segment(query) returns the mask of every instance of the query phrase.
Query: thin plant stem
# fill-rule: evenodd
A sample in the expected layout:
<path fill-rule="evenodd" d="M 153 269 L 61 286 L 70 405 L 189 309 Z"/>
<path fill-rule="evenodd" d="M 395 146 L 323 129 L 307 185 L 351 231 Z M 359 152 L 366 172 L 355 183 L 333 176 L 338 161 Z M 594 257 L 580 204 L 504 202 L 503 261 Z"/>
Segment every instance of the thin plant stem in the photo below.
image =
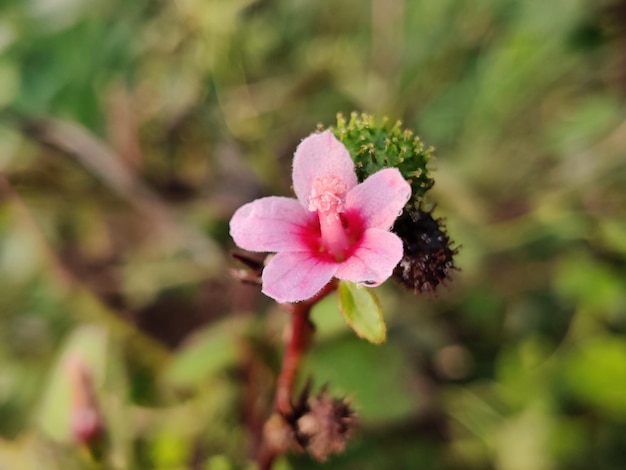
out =
<path fill-rule="evenodd" d="M 282 416 L 289 416 L 292 411 L 292 404 L 291 399 L 298 370 L 303 354 L 307 348 L 311 334 L 312 326 L 309 319 L 311 306 L 303 303 L 299 304 L 292 304 L 291 314 L 292 318 L 291 337 L 283 359 L 281 372 L 278 378 L 275 400 L 275 408 Z"/>
<path fill-rule="evenodd" d="M 312 309 L 318 302 L 337 288 L 337 280 L 333 279 L 317 294 L 313 298 L 302 302 L 282 305 L 291 313 L 292 324 L 291 329 L 291 335 L 284 355 L 280 374 L 277 381 L 274 406 L 274 411 L 287 419 L 292 418 L 293 412 L 293 395 L 297 377 L 304 353 L 308 349 L 313 331 L 313 325 L 310 320 L 310 314 Z M 264 442 L 261 446 L 258 459 L 258 465 L 261 470 L 270 470 L 278 453 Z"/>
<path fill-rule="evenodd" d="M 297 376 L 302 357 L 309 346 L 313 328 L 310 318 L 310 314 L 313 307 L 322 299 L 327 295 L 335 290 L 338 285 L 335 279 L 326 285 L 317 295 L 306 301 L 284 305 L 291 312 L 292 320 L 291 336 L 283 360 L 281 372 L 278 378 L 275 399 L 275 410 L 284 416 L 289 416 L 292 411 L 292 397 Z"/>

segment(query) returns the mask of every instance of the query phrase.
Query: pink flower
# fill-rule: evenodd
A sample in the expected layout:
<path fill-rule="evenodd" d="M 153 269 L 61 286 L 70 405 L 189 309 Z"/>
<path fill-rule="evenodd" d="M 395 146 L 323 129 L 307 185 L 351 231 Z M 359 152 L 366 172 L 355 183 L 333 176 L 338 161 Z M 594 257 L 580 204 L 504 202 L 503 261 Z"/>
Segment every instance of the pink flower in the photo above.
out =
<path fill-rule="evenodd" d="M 244 205 L 235 212 L 230 223 L 230 233 L 236 244 L 245 250 L 261 252 L 276 252 L 264 269 L 262 276 L 262 292 L 280 302 L 296 302 L 311 298 L 334 277 L 371 286 L 379 285 L 389 277 L 403 255 L 403 246 L 399 237 L 388 231 L 412 194 L 410 187 L 396 168 L 382 169 L 358 185 L 353 162 L 345 146 L 329 131 L 305 137 L 296 150 L 293 163 L 293 185 L 297 199 L 282 197 L 266 197 Z"/>

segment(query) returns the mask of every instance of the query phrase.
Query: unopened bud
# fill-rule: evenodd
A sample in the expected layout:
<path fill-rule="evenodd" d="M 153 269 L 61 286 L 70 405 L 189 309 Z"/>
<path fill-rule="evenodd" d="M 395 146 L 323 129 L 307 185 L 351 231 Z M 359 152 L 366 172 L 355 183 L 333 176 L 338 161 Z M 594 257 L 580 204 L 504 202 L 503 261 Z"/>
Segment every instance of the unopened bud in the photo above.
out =
<path fill-rule="evenodd" d="M 70 421 L 72 437 L 76 443 L 82 444 L 92 447 L 100 438 L 103 431 L 103 425 L 102 420 L 98 406 L 91 372 L 80 357 L 71 357 L 66 364 L 66 372 L 68 376 L 71 388 L 71 416 Z"/>

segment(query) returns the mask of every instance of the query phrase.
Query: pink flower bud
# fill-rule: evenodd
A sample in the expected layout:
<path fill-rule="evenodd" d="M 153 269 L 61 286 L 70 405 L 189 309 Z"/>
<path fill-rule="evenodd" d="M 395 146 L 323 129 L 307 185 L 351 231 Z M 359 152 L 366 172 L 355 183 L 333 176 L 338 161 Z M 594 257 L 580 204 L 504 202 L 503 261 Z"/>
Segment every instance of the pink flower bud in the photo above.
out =
<path fill-rule="evenodd" d="M 71 388 L 71 415 L 70 419 L 71 433 L 72 437 L 76 443 L 82 444 L 90 446 L 97 442 L 101 436 L 103 429 L 103 425 L 101 416 L 98 407 L 91 373 L 87 366 L 81 358 L 77 356 L 73 356 L 66 362 L 66 370 Z"/>

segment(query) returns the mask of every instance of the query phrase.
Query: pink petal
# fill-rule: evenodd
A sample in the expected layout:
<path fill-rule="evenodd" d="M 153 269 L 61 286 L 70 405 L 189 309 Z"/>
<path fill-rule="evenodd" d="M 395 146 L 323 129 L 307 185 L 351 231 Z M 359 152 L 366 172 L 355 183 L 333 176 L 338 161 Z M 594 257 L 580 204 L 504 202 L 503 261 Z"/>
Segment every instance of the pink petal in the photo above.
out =
<path fill-rule="evenodd" d="M 338 176 L 350 191 L 357 183 L 357 178 L 354 169 L 354 164 L 345 146 L 335 138 L 331 131 L 327 130 L 319 134 L 313 134 L 303 140 L 297 148 L 293 159 L 293 181 L 294 189 L 299 201 L 304 207 L 308 207 L 308 201 L 314 179 L 323 176 Z"/>
<path fill-rule="evenodd" d="M 346 199 L 346 212 L 357 211 L 366 228 L 379 228 L 385 230 L 390 228 L 411 196 L 411 187 L 396 168 L 388 168 L 379 171 L 369 177 L 363 182 L 348 192 Z"/>
<path fill-rule="evenodd" d="M 340 264 L 335 276 L 340 279 L 360 283 L 364 283 L 369 286 L 376 286 L 383 282 L 390 277 L 395 267 L 400 261 L 403 255 L 403 245 L 399 237 L 392 233 L 384 230 L 374 228 L 365 231 L 354 253 L 344 262 Z"/>
<path fill-rule="evenodd" d="M 332 278 L 337 268 L 337 263 L 332 262 L 317 258 L 312 252 L 281 252 L 272 257 L 262 274 L 263 293 L 281 303 L 288 302 L 296 302 L 309 299 L 321 290 Z"/>
<path fill-rule="evenodd" d="M 298 251 L 308 250 L 305 240 L 315 222 L 315 215 L 309 212 L 300 205 L 296 199 L 281 197 L 266 197 L 244 205 L 235 212 L 230 222 L 230 234 L 237 245 L 244 249 L 257 252 Z"/>

